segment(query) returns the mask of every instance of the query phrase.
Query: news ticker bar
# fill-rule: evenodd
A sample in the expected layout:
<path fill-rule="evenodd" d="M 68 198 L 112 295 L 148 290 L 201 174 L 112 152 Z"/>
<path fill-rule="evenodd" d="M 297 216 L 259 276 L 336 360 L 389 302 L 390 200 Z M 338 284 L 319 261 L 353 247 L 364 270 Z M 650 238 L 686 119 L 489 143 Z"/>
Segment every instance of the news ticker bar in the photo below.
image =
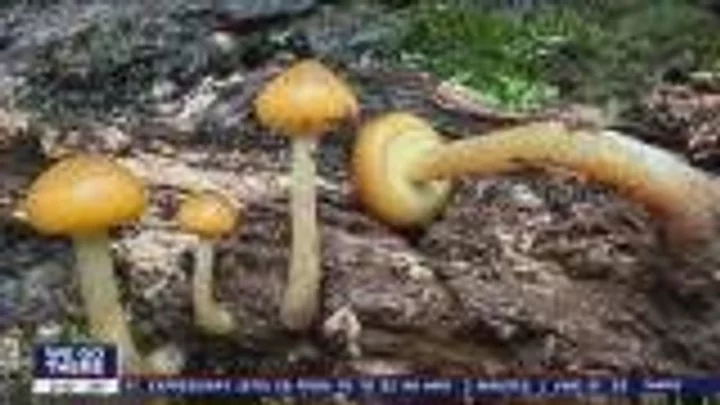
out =
<path fill-rule="evenodd" d="M 168 378 L 46 378 L 33 380 L 33 394 L 86 394 L 109 395 L 117 394 L 179 396 L 210 395 L 241 396 L 276 396 L 317 397 L 343 394 L 349 397 L 387 396 L 440 396 L 444 397 L 519 396 L 538 396 L 645 395 L 654 394 L 707 395 L 720 394 L 720 377 L 702 377 L 614 378 L 610 377 L 592 378 L 555 378 L 549 379 L 527 378 L 452 378 L 406 377 L 316 378 L 305 377 L 287 378 Z"/>

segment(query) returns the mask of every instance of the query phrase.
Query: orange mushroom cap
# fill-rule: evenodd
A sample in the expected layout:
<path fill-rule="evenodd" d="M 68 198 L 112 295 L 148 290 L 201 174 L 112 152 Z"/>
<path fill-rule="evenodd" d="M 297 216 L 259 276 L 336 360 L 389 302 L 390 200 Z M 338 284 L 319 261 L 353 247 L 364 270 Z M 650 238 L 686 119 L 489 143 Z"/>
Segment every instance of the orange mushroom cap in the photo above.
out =
<path fill-rule="evenodd" d="M 105 157 L 94 155 L 78 155 L 61 161 L 39 176 L 30 187 L 23 205 L 28 222 L 40 232 L 47 234 L 62 235 L 90 234 L 134 220 L 142 214 L 146 205 L 146 190 L 144 184 L 128 169 Z"/>
<path fill-rule="evenodd" d="M 184 231 L 193 233 L 204 238 L 215 238 L 220 237 L 232 231 L 238 222 L 240 218 L 239 210 L 234 207 L 228 199 L 218 193 L 212 192 L 203 192 L 191 196 L 182 203 L 177 215 L 177 219 L 181 227 Z"/>
<path fill-rule="evenodd" d="M 295 64 L 269 82 L 255 99 L 255 110 L 259 121 L 273 131 L 292 137 L 312 137 L 319 136 L 328 131 L 339 121 L 357 116 L 359 111 L 357 99 L 350 87 L 327 68 L 316 60 L 303 60 Z"/>
<path fill-rule="evenodd" d="M 413 181 L 410 175 L 413 168 L 436 148 L 444 144 L 443 138 L 425 121 L 409 113 L 403 112 L 389 112 L 374 118 L 363 125 L 358 134 L 354 148 L 351 168 L 356 195 L 369 211 L 387 224 L 399 228 L 415 228 L 425 226 L 439 215 L 448 202 L 452 189 L 452 182 L 448 180 L 439 180 L 424 182 Z"/>

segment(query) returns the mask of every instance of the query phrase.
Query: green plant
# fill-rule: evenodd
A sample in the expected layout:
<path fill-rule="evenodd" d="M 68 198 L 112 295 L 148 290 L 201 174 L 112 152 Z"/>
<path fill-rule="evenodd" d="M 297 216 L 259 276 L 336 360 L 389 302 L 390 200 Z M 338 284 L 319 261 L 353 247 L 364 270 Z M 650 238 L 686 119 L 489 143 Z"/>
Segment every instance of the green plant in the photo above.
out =
<path fill-rule="evenodd" d="M 689 72 L 695 69 L 711 68 L 720 57 L 720 43 L 717 39 L 717 18 L 705 9 L 681 0 L 622 0 L 611 2 L 576 2 L 581 5 L 548 5 L 527 9 L 489 8 L 458 1 L 422 1 L 404 10 L 405 29 L 393 45 L 399 63 L 431 71 L 446 79 L 454 80 L 480 91 L 489 103 L 509 109 L 526 109 L 543 105 L 560 98 L 589 102 L 606 102 L 617 99 L 626 100 L 636 96 L 651 86 L 663 80 L 669 71 Z"/>
<path fill-rule="evenodd" d="M 506 14 L 454 4 L 422 2 L 420 6 L 408 14 L 410 22 L 398 45 L 402 51 L 402 62 L 433 71 L 443 77 L 481 90 L 490 104 L 520 109 L 533 107 L 556 96 L 556 89 L 540 76 L 541 61 L 545 56 L 546 43 L 556 40 L 532 27 L 527 27 L 522 18 L 510 17 Z"/>

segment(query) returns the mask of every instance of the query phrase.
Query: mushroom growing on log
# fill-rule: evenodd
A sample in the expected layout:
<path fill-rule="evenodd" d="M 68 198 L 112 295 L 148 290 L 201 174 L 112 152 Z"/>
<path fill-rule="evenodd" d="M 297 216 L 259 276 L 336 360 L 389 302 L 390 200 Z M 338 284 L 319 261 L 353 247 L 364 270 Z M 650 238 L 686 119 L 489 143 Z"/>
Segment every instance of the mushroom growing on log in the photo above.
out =
<path fill-rule="evenodd" d="M 228 334 L 237 328 L 235 321 L 230 313 L 216 302 L 213 296 L 213 244 L 215 240 L 227 234 L 233 230 L 239 221 L 239 212 L 225 197 L 215 192 L 205 192 L 189 196 L 182 204 L 177 214 L 177 220 L 182 230 L 198 236 L 198 245 L 196 251 L 195 266 L 192 277 L 192 291 L 193 311 L 195 323 L 206 332 L 217 334 Z"/>
<path fill-rule="evenodd" d="M 408 113 L 396 112 L 382 115 L 368 123 L 360 131 L 354 150 L 352 170 L 359 198 L 372 213 L 385 222 L 399 228 L 425 227 L 444 209 L 454 178 L 465 175 L 497 175 L 531 167 L 562 167 L 571 170 L 593 182 L 607 185 L 666 221 L 669 236 L 676 244 L 709 237 L 714 233 L 715 206 L 720 200 L 720 191 L 715 181 L 705 173 L 692 167 L 675 155 L 613 131 L 591 132 L 571 129 L 559 122 L 536 122 L 448 143 L 425 121 Z"/>
<path fill-rule="evenodd" d="M 287 285 L 281 309 L 281 316 L 286 327 L 291 330 L 304 330 L 308 328 L 317 314 L 319 289 L 321 280 L 321 269 L 318 237 L 315 188 L 316 172 L 313 155 L 318 139 L 330 130 L 340 121 L 358 116 L 358 104 L 352 89 L 332 72 L 315 60 L 301 60 L 269 82 L 256 98 L 255 107 L 257 117 L 261 123 L 273 131 L 290 137 L 292 144 L 291 211 L 292 221 L 292 255 Z"/>
<path fill-rule="evenodd" d="M 114 278 L 108 229 L 132 221 L 142 214 L 146 205 L 146 186 L 127 169 L 109 159 L 94 155 L 79 155 L 59 162 L 40 175 L 31 186 L 23 206 L 27 221 L 42 234 L 71 236 L 76 257 L 76 263 L 80 284 L 80 291 L 87 313 L 89 326 L 92 336 L 103 342 L 114 343 L 118 345 L 123 356 L 122 362 L 126 370 L 137 372 L 144 370 L 145 365 L 137 350 L 127 325 Z"/>

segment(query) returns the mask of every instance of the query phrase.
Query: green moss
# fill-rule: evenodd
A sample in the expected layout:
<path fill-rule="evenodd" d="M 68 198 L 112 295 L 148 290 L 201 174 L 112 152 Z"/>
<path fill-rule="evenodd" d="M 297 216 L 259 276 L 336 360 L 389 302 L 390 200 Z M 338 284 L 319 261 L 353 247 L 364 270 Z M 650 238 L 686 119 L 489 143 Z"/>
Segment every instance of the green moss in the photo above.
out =
<path fill-rule="evenodd" d="M 720 60 L 720 43 L 717 39 L 718 18 L 707 11 L 682 0 L 621 0 L 613 2 L 584 2 L 578 7 L 543 6 L 525 10 L 482 7 L 456 1 L 421 1 L 405 10 L 406 29 L 394 47 L 399 62 L 430 70 L 445 78 L 457 80 L 478 90 L 492 103 L 510 109 L 526 109 L 549 103 L 561 97 L 578 101 L 606 102 L 610 99 L 626 99 L 634 96 L 673 73 L 686 74 L 693 70 L 711 67 Z"/>
<path fill-rule="evenodd" d="M 499 13 L 489 13 L 481 9 L 423 4 L 416 11 L 406 34 L 399 45 L 403 51 L 401 61 L 429 69 L 442 76 L 479 89 L 486 95 L 489 103 L 518 108 L 528 108 L 540 101 L 556 96 L 554 88 L 539 77 L 539 59 L 544 58 L 542 42 L 549 40 L 540 33 L 531 33 L 523 24 L 522 19 L 510 18 Z"/>

